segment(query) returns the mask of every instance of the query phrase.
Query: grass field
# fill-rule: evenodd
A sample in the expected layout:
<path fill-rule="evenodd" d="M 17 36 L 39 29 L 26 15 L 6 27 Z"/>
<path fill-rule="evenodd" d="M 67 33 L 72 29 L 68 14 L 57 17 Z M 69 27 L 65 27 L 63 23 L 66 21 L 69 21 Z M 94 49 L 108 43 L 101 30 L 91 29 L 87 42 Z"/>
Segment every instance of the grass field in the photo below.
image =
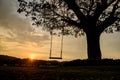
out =
<path fill-rule="evenodd" d="M 5 66 L 7 67 L 0 66 L 0 80 L 120 80 L 120 66 L 88 66 L 72 67 L 38 67 L 40 68 L 32 67 L 11 67 Z"/>

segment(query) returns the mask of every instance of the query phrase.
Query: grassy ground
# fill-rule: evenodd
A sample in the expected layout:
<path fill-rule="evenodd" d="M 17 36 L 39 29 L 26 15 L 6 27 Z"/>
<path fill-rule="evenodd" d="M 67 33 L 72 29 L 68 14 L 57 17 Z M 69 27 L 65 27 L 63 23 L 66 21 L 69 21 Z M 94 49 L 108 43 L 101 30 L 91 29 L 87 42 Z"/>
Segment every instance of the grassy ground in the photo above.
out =
<path fill-rule="evenodd" d="M 120 80 L 120 66 L 89 66 L 73 67 L 42 67 L 38 68 L 32 67 L 7 67 L 7 66 L 5 67 L 1 66 L 0 69 L 0 80 Z"/>

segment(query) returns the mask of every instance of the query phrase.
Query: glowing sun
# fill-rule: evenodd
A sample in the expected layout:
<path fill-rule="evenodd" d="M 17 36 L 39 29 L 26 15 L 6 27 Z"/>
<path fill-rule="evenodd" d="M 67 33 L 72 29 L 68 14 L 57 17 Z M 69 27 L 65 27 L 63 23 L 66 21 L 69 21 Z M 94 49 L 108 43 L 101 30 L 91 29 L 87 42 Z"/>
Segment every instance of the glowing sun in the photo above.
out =
<path fill-rule="evenodd" d="M 30 54 L 29 58 L 32 60 L 36 59 L 35 58 L 35 54 Z"/>

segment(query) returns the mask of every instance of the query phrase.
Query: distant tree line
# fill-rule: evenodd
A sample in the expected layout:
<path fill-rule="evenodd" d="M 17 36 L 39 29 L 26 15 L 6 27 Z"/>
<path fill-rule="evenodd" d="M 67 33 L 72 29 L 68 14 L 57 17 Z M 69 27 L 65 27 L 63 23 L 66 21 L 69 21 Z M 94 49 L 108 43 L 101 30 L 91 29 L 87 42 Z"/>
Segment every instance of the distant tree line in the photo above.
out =
<path fill-rule="evenodd" d="M 114 59 L 109 59 L 95 60 L 83 60 L 77 59 L 79 60 L 65 61 L 61 62 L 53 60 L 54 61 L 39 60 L 35 60 L 31 61 L 30 59 L 22 59 L 9 56 L 1 55 L 0 56 L 0 66 L 16 66 L 20 67 L 18 66 L 27 67 L 25 66 L 32 67 L 30 66 L 35 67 L 62 67 L 73 66 L 71 67 L 80 66 L 97 66 L 110 65 L 114 66 L 112 65 L 116 66 L 114 65 L 120 65 L 120 59 L 112 60 Z"/>

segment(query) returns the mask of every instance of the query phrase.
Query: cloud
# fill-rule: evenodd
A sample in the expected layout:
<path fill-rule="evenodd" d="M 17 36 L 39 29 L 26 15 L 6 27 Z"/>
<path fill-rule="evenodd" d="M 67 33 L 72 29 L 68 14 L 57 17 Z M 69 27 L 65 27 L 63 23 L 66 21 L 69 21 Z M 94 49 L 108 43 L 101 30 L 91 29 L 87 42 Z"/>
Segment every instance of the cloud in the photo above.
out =
<path fill-rule="evenodd" d="M 17 0 L 0 0 L 0 30 L 1 28 L 0 32 L 1 30 L 0 34 L 1 42 L 4 44 L 0 46 L 2 47 L 6 47 L 6 48 L 10 46 L 10 47 L 14 48 L 17 45 L 24 47 L 23 48 L 27 46 L 28 47 L 29 45 L 28 44 L 32 45 L 36 47 L 42 47 L 47 44 L 48 39 L 49 41 L 49 37 L 48 35 L 43 33 L 39 31 L 40 32 L 35 32 L 35 27 L 32 27 L 30 22 L 29 19 L 30 18 L 26 18 L 17 13 L 17 11 L 18 5 Z"/>
<path fill-rule="evenodd" d="M 19 14 L 16 12 L 16 14 L 14 14 L 12 12 L 16 10 L 13 10 L 13 7 L 16 7 L 16 6 L 12 5 L 14 3 L 15 4 L 15 2 L 14 2 L 15 0 L 2 0 L 0 1 L 1 5 L 0 5 L 0 27 L 2 27 L 8 31 L 8 33 L 11 36 L 8 38 L 10 41 L 19 41 L 19 40 L 22 40 L 24 43 L 25 41 L 29 41 L 29 42 L 36 42 L 36 43 L 42 40 L 43 41 L 43 40 L 48 40 L 48 36 L 47 35 L 42 35 L 43 36 L 35 35 L 33 33 L 34 32 L 34 28 L 33 27 L 31 27 L 30 23 L 29 23 L 29 20 L 26 20 L 26 19 L 21 18 L 18 16 Z M 18 14 L 17 16 L 16 14 Z M 17 3 L 16 3 L 17 4 Z M 17 10 L 16 11 L 17 11 Z"/>

